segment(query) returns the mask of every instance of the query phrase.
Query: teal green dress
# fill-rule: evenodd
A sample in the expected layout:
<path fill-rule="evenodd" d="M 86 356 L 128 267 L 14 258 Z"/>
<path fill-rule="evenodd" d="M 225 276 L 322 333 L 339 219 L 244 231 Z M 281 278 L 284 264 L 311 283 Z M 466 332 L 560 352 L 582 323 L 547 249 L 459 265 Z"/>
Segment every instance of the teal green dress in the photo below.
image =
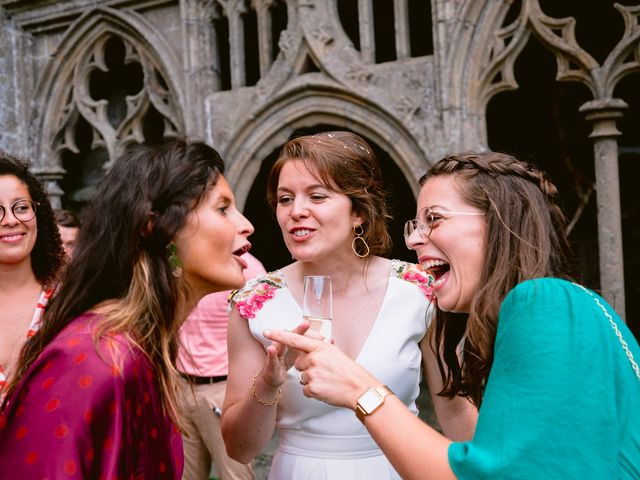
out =
<path fill-rule="evenodd" d="M 572 283 L 557 279 L 544 278 L 522 282 L 508 294 L 501 307 L 496 338 L 493 365 L 488 380 L 473 441 L 451 444 L 448 455 L 453 472 L 462 479 L 640 479 L 640 383 L 610 323 L 591 295 L 598 299 L 614 319 L 636 362 L 640 362 L 640 347 L 626 326 L 602 298 Z"/>

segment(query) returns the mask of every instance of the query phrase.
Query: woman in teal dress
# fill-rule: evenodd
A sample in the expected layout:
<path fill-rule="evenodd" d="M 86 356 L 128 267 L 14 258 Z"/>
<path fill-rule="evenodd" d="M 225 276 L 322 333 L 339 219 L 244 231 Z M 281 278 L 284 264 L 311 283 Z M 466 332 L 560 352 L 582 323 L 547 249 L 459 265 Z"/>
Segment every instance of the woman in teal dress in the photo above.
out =
<path fill-rule="evenodd" d="M 433 270 L 437 279 L 432 286 L 438 307 L 430 334 L 439 349 L 439 363 L 444 385 L 441 396 L 470 398 L 480 409 L 475 435 L 471 441 L 452 442 L 411 415 L 395 396 L 380 388 L 381 382 L 343 355 L 337 347 L 289 332 L 267 331 L 265 337 L 307 353 L 296 360 L 296 368 L 303 372 L 305 395 L 356 410 L 370 433 L 403 478 L 435 479 L 640 478 L 640 347 L 625 324 L 599 295 L 571 281 L 573 276 L 563 214 L 557 204 L 558 191 L 542 172 L 508 155 L 490 152 L 449 155 L 434 165 L 423 179 L 417 218 L 406 223 L 405 236 L 408 247 L 415 250 L 422 265 Z"/>

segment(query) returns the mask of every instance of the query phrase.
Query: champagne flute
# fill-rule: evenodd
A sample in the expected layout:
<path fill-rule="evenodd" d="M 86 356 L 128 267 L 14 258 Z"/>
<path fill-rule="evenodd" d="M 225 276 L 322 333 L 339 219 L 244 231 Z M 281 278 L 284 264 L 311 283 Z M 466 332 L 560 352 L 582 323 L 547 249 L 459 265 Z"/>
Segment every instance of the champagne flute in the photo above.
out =
<path fill-rule="evenodd" d="M 330 276 L 304 276 L 304 283 L 303 306 L 303 319 L 310 323 L 310 330 L 318 332 L 327 340 L 331 340 L 332 336 L 332 295 L 331 280 Z"/>

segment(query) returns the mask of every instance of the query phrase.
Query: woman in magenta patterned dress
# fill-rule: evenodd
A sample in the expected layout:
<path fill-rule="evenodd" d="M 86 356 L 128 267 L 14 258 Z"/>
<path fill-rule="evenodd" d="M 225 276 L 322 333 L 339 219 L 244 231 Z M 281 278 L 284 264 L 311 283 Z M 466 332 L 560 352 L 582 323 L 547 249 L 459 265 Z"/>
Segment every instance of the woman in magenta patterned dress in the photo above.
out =
<path fill-rule="evenodd" d="M 45 313 L 41 328 L 22 349 L 16 376 L 10 382 L 0 421 L 0 471 L 9 478 L 117 478 L 180 479 L 182 472 L 182 448 L 176 404 L 176 332 L 197 301 L 207 293 L 243 286 L 245 262 L 239 257 L 251 247 L 247 239 L 254 227 L 236 210 L 232 192 L 222 174 L 224 165 L 217 152 L 203 143 L 177 140 L 160 147 L 137 147 L 119 158 L 99 187 L 87 211 L 73 259 L 66 270 L 60 291 Z"/>
<path fill-rule="evenodd" d="M 64 255 L 50 204 L 43 186 L 29 170 L 27 162 L 0 151 L 0 313 L 0 397 L 1 401 L 6 380 L 16 366 L 20 349 L 26 339 L 35 333 L 39 325 L 41 315 L 54 290 L 55 277 L 63 261 Z"/>

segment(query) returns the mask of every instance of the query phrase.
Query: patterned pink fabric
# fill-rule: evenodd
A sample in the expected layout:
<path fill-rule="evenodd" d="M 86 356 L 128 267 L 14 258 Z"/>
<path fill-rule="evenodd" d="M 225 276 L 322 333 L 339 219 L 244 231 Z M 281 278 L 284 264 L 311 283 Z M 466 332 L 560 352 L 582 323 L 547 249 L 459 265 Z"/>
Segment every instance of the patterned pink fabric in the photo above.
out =
<path fill-rule="evenodd" d="M 40 320 L 50 299 L 54 294 L 56 290 L 56 288 L 44 289 L 41 293 L 33 315 L 25 340 L 33 336 L 37 331 L 40 325 Z M 0 364 L 0 403 L 3 398 L 2 391 L 7 383 L 7 379 L 2 364 Z"/>
<path fill-rule="evenodd" d="M 154 369 L 144 354 L 121 334 L 101 339 L 98 353 L 93 342 L 96 314 L 85 314 L 78 317 L 51 342 L 29 369 L 12 395 L 0 417 L 0 468 L 3 478 L 48 479 L 180 479 L 183 467 L 182 442 L 180 434 L 162 408 Z"/>

